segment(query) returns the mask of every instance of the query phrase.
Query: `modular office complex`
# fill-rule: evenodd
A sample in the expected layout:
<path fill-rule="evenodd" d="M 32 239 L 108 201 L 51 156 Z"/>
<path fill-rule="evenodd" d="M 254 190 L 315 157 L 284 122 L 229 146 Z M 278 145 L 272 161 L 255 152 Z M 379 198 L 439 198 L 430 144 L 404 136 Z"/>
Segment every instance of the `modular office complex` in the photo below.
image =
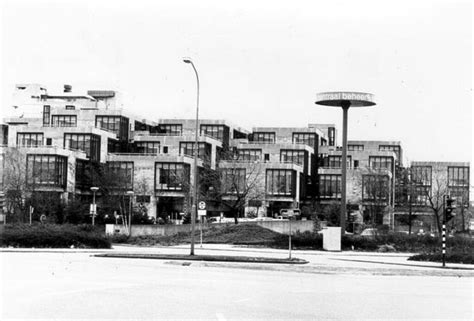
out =
<path fill-rule="evenodd" d="M 17 115 L 3 120 L 0 156 L 4 173 L 8 151 L 15 150 L 24 156 L 26 181 L 35 186 L 35 193 L 46 193 L 66 202 L 72 199 L 91 200 L 91 186 L 96 185 L 92 168 L 101 164 L 122 178 L 122 191 L 133 191 L 135 203 L 146 209 L 149 216 L 170 221 L 189 211 L 190 198 L 194 174 L 193 169 L 195 120 L 183 119 L 158 119 L 154 121 L 134 115 L 122 106 L 120 93 L 110 90 L 90 90 L 85 94 L 74 94 L 71 87 L 66 85 L 61 93 L 51 94 L 41 85 L 25 84 L 16 86 L 14 94 L 14 108 Z M 274 217 L 287 208 L 307 208 L 314 211 L 314 203 L 322 206 L 340 200 L 341 174 L 341 149 L 336 145 L 337 131 L 333 124 L 311 124 L 302 128 L 255 128 L 249 131 L 222 120 L 203 120 L 199 120 L 198 173 L 199 178 L 218 171 L 222 187 L 221 199 L 231 202 L 244 197 L 238 216 Z M 370 207 L 395 208 L 400 205 L 399 180 L 403 167 L 403 153 L 401 143 L 396 141 L 348 141 L 347 199 L 352 211 L 367 215 Z M 469 163 L 446 164 L 446 178 L 456 195 L 461 195 L 468 203 Z M 208 215 L 231 216 L 232 208 L 200 191 L 200 197 L 208 202 Z M 372 220 L 376 223 L 394 226 L 394 211 L 390 210 L 365 218 L 362 214 L 360 220 Z M 432 187 L 431 177 L 419 182 Z M 435 165 L 412 163 L 417 168 Z M 2 189 L 8 188 L 2 175 Z M 200 189 L 214 189 L 200 183 Z M 100 189 L 97 195 L 100 210 Z"/>

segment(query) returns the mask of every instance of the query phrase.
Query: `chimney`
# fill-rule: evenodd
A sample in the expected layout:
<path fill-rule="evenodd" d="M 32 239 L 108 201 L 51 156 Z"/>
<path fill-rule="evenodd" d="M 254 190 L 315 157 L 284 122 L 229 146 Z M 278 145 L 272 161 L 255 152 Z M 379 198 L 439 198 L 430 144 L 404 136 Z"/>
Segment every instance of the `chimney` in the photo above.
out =
<path fill-rule="evenodd" d="M 70 93 L 72 90 L 72 86 L 70 85 L 66 85 L 65 83 L 64 88 L 64 93 Z"/>

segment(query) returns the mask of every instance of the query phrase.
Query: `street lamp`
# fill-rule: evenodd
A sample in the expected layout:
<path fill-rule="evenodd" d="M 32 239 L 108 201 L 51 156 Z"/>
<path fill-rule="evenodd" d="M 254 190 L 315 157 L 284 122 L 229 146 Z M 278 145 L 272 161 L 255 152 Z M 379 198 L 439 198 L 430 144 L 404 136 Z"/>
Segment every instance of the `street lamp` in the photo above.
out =
<path fill-rule="evenodd" d="M 132 191 L 127 191 L 126 194 L 129 195 L 129 226 L 129 238 L 131 235 L 131 229 L 132 211 L 132 198 L 134 194 L 134 192 Z"/>
<path fill-rule="evenodd" d="M 197 193 L 198 185 L 197 163 L 198 155 L 198 140 L 199 130 L 198 126 L 199 114 L 199 89 L 200 89 L 198 73 L 191 59 L 186 57 L 187 58 L 182 58 L 184 62 L 191 65 L 195 73 L 197 82 L 197 91 L 196 110 L 195 133 L 194 159 L 194 165 L 193 169 L 194 175 L 194 195 L 192 203 L 191 224 L 191 246 L 190 255 L 194 255 L 194 245 L 195 241 L 194 239 L 195 225 L 195 221 L 197 214 L 197 201 L 198 191 Z"/>
<path fill-rule="evenodd" d="M 316 104 L 334 107 L 342 107 L 343 111 L 343 145 L 342 154 L 341 197 L 340 222 L 341 234 L 345 234 L 346 217 L 347 213 L 346 204 L 346 186 L 347 164 L 347 127 L 348 111 L 349 107 L 362 107 L 375 105 L 374 96 L 368 93 L 354 92 L 326 92 L 317 94 Z"/>
<path fill-rule="evenodd" d="M 94 227 L 95 223 L 95 217 L 97 213 L 96 206 L 95 195 L 96 193 L 99 189 L 99 187 L 91 187 L 90 189 L 93 193 L 93 202 L 91 212 L 90 210 L 92 217 L 92 224 Z"/>

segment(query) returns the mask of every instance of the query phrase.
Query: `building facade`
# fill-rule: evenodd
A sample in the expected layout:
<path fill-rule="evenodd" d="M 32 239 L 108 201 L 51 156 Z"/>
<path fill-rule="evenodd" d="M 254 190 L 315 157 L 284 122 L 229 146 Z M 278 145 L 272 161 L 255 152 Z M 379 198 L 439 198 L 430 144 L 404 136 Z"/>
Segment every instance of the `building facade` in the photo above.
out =
<path fill-rule="evenodd" d="M 13 165 L 18 167 L 21 180 L 26 188 L 21 197 L 26 200 L 33 194 L 51 197 L 66 203 L 76 200 L 89 203 L 94 195 L 90 187 L 98 187 L 97 198 L 99 213 L 110 215 L 123 212 L 130 202 L 144 210 L 148 216 L 167 222 L 181 220 L 184 214 L 191 211 L 194 176 L 198 177 L 199 199 L 208 202 L 208 215 L 276 217 L 283 209 L 308 207 L 314 211 L 314 203 L 325 206 L 341 200 L 341 184 L 342 150 L 337 145 L 337 130 L 334 124 L 310 124 L 306 127 L 257 127 L 249 131 L 224 120 L 198 120 L 198 170 L 195 174 L 193 168 L 195 148 L 195 119 L 151 119 L 133 115 L 122 103 L 120 94 L 111 90 L 90 90 L 85 94 L 73 93 L 71 86 L 64 85 L 64 92 L 51 94 L 42 85 L 24 84 L 15 86 L 14 99 L 14 116 L 5 119 L 1 127 L 0 164 L 3 169 L 0 183 L 4 191 L 22 189 L 11 185 Z M 395 214 L 402 215 L 406 212 L 407 186 L 401 143 L 397 141 L 348 141 L 347 196 L 349 211 L 359 215 L 359 222 L 395 226 Z M 450 194 L 465 203 L 469 201 L 469 163 L 425 163 L 413 162 L 410 171 L 410 178 L 416 182 L 414 189 L 433 192 L 433 173 L 442 172 Z M 110 202 L 107 206 L 104 201 L 107 195 L 120 197 L 129 203 Z M 415 199 L 411 192 L 411 202 Z"/>

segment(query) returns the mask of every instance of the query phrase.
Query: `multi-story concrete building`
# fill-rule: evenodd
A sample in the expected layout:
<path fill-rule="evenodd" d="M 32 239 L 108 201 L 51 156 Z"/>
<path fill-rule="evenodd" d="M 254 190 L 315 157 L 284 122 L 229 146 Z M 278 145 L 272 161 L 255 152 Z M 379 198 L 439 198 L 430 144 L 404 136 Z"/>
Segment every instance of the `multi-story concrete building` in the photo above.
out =
<path fill-rule="evenodd" d="M 2 154 L 7 154 L 9 149 L 19 149 L 25 157 L 26 183 L 34 186 L 34 193 L 48 193 L 65 202 L 74 198 L 90 199 L 91 195 L 90 187 L 100 184 L 98 166 L 103 165 L 115 174 L 116 179 L 120 178 L 120 189 L 115 189 L 114 193 L 134 191 L 135 199 L 147 208 L 149 216 L 167 218 L 179 218 L 178 214 L 189 211 L 191 183 L 195 174 L 192 169 L 195 139 L 195 121 L 183 119 L 162 119 L 155 122 L 143 119 L 128 112 L 121 103 L 116 92 L 110 91 L 91 90 L 85 95 L 73 93 L 70 86 L 66 86 L 63 93 L 51 94 L 41 85 L 18 85 L 14 93 L 16 116 L 5 119 L 4 134 L 7 143 L 2 148 Z M 227 172 L 226 177 L 235 176 L 235 172 L 245 172 L 243 181 L 258 173 L 260 177 L 253 186 L 253 198 L 248 194 L 242 207 L 246 213 L 256 204 L 259 215 L 278 213 L 281 208 L 296 207 L 310 195 L 315 195 L 317 179 L 317 151 L 319 142 L 324 143 L 329 138 L 316 128 L 271 129 L 255 129 L 252 133 L 222 120 L 199 120 L 198 168 L 199 172 L 216 171 Z M 227 207 L 211 204 L 209 209 L 212 214 L 228 211 Z M 235 188 L 222 196 L 232 201 L 236 194 Z M 255 162 L 259 163 L 259 171 L 250 171 Z M 99 203 L 103 191 L 99 190 L 97 197 Z"/>
<path fill-rule="evenodd" d="M 393 224 L 393 216 L 390 209 L 394 204 L 396 185 L 396 176 L 401 164 L 402 150 L 400 142 L 384 141 L 348 141 L 347 172 L 347 201 L 351 210 L 357 213 L 361 213 L 365 222 L 371 222 L 375 224 Z M 342 151 L 340 147 L 326 145 L 320 147 L 319 154 L 319 198 L 322 205 L 341 200 L 341 179 Z"/>
<path fill-rule="evenodd" d="M 26 177 L 24 184 L 36 194 L 46 194 L 50 197 L 66 202 L 76 196 L 92 194 L 89 188 L 94 183 L 91 171 L 92 165 L 109 162 L 109 150 L 129 149 L 129 141 L 133 123 L 139 121 L 136 117 L 126 112 L 120 104 L 117 93 L 113 91 L 90 91 L 86 94 L 73 93 L 70 86 L 66 85 L 63 92 L 50 95 L 46 89 L 39 85 L 17 85 L 14 94 L 13 116 L 5 119 L 6 128 L 3 132 L 6 143 L 0 152 L 7 157 L 12 149 L 18 149 L 25 158 L 24 170 Z M 4 167 L 7 161 L 15 161 L 4 157 L 2 161 L 5 172 L 11 169 Z"/>
<path fill-rule="evenodd" d="M 25 180 L 29 193 L 44 193 L 66 202 L 77 199 L 87 203 L 92 199 L 91 186 L 100 186 L 97 196 L 100 213 L 113 214 L 113 205 L 101 206 L 101 200 L 105 194 L 122 195 L 133 190 L 135 203 L 146 209 L 149 216 L 173 221 L 191 210 L 190 206 L 194 177 L 198 174 L 200 198 L 208 203 L 208 215 L 242 215 L 275 216 L 284 208 L 298 208 L 316 203 L 324 206 L 341 199 L 341 148 L 337 146 L 337 131 L 334 124 L 310 124 L 306 127 L 257 127 L 249 131 L 222 120 L 199 120 L 198 151 L 198 173 L 194 173 L 193 166 L 196 122 L 188 119 L 161 119 L 151 120 L 132 114 L 123 104 L 119 93 L 111 90 L 90 90 L 85 94 L 73 93 L 71 86 L 65 86 L 63 93 L 51 94 L 42 85 L 16 85 L 14 96 L 14 116 L 5 119 L 1 132 L 0 160 L 5 168 L 11 150 L 17 150 L 23 157 Z M 353 210 L 358 209 L 366 222 L 394 226 L 394 208 L 397 215 L 402 215 L 405 193 L 399 191 L 404 173 L 402 144 L 397 141 L 348 141 L 347 199 Z M 468 201 L 469 163 L 442 165 L 450 194 Z M 419 168 L 432 168 L 431 176 L 435 172 L 432 165 L 412 163 L 412 175 L 415 179 Z M 430 180 L 422 181 L 424 190 L 433 187 L 433 175 Z M 104 180 L 104 170 L 110 175 L 109 180 Z M 7 188 L 3 175 L 1 185 Z"/>
<path fill-rule="evenodd" d="M 247 162 L 246 170 L 256 165 L 249 165 L 248 162 L 260 162 L 259 172 L 262 177 L 260 185 L 265 194 L 262 200 L 266 209 L 264 216 L 275 216 L 284 208 L 296 208 L 317 196 L 317 161 L 319 145 L 328 138 L 321 130 L 309 126 L 300 128 L 274 128 L 262 127 L 254 128 L 247 140 L 235 140 L 232 146 L 237 155 L 237 159 Z"/>
<path fill-rule="evenodd" d="M 405 169 L 405 177 L 401 177 L 399 185 L 400 189 L 395 206 L 396 215 L 404 219 L 400 221 L 407 221 L 407 216 L 411 214 L 412 224 L 415 230 L 427 230 L 436 231 L 440 229 L 442 221 L 445 199 L 449 197 L 455 200 L 457 208 L 456 212 L 460 217 L 459 222 L 466 228 L 468 221 L 464 216 L 466 210 L 469 206 L 470 166 L 469 162 L 444 162 L 422 161 L 414 161 L 409 168 Z"/>

